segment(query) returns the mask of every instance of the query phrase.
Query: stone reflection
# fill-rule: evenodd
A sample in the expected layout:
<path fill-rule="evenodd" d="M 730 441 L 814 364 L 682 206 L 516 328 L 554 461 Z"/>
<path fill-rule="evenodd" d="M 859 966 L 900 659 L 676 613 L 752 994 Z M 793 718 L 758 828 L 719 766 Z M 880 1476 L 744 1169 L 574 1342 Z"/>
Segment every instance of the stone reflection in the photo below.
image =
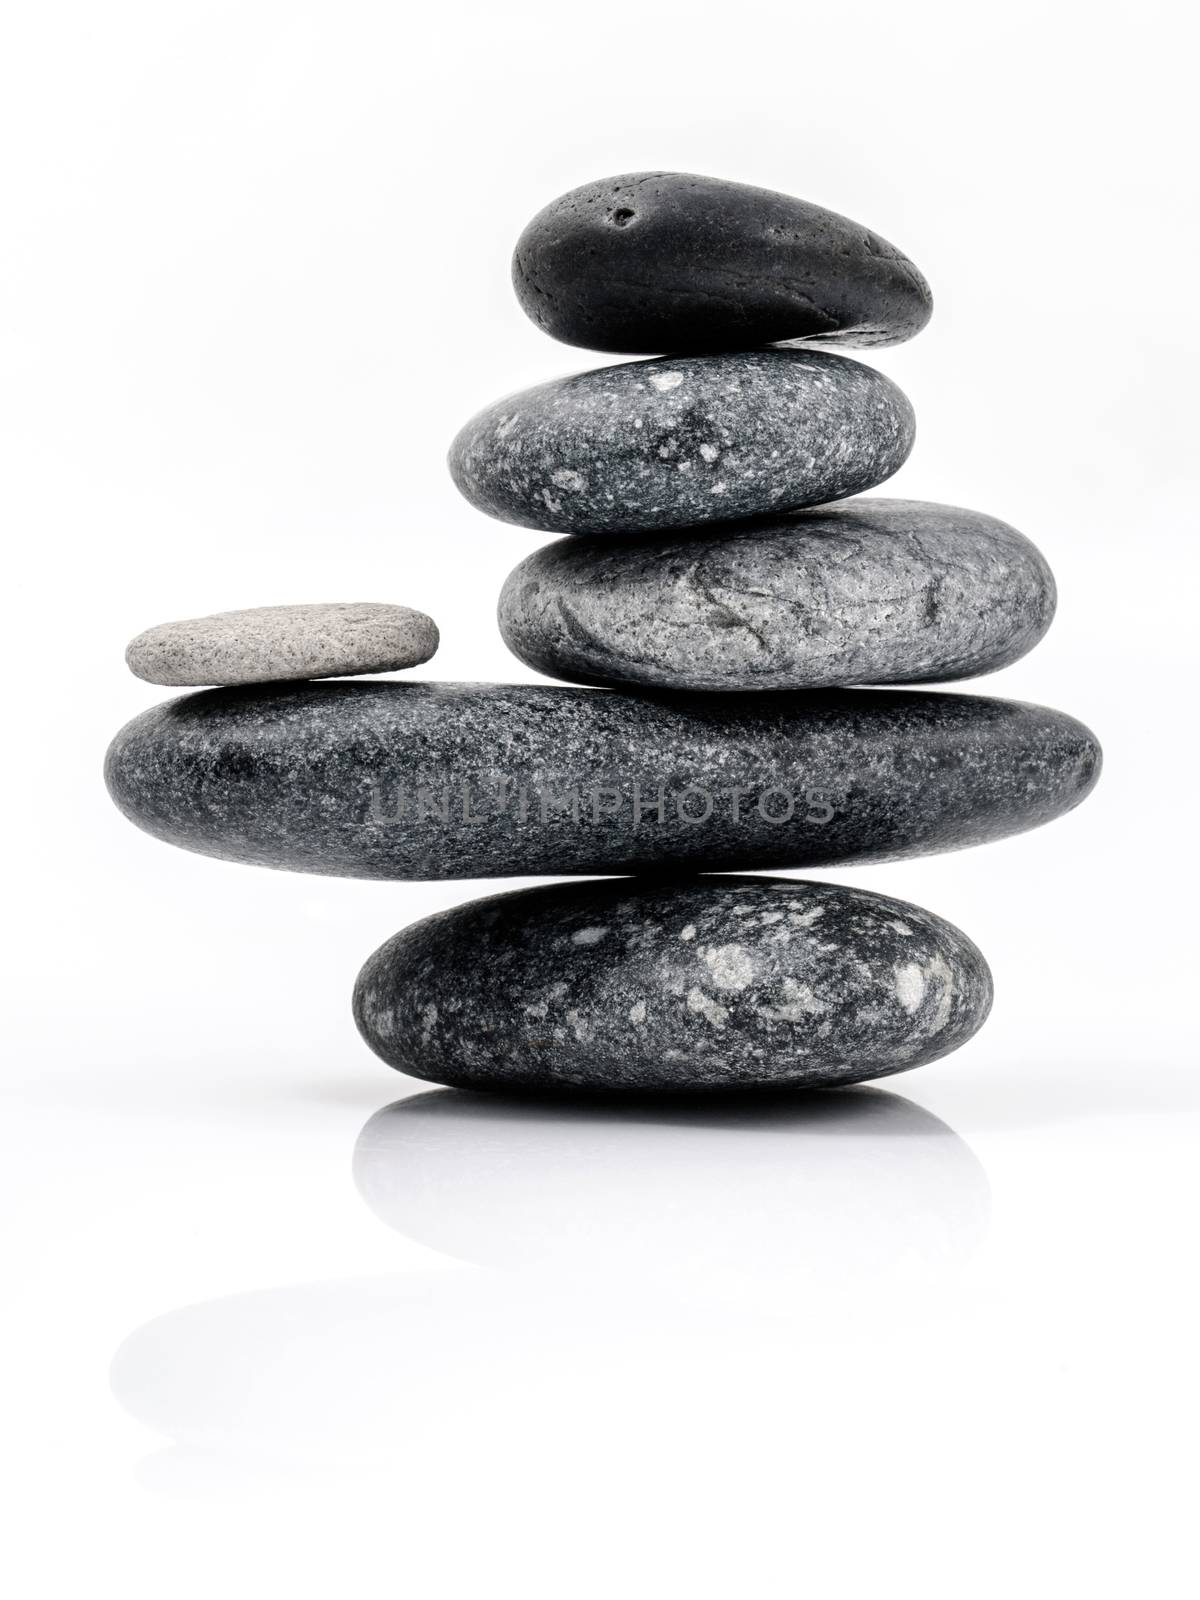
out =
<path fill-rule="evenodd" d="M 964 1260 L 985 1228 L 990 1205 L 987 1179 L 972 1152 L 944 1122 L 898 1094 L 867 1087 L 821 1093 L 780 1093 L 627 1103 L 495 1098 L 448 1089 L 421 1093 L 382 1109 L 363 1127 L 354 1156 L 355 1181 L 370 1210 L 398 1231 L 449 1256 L 489 1267 L 701 1278 L 716 1275 L 860 1280 L 923 1264 L 936 1271 Z"/>

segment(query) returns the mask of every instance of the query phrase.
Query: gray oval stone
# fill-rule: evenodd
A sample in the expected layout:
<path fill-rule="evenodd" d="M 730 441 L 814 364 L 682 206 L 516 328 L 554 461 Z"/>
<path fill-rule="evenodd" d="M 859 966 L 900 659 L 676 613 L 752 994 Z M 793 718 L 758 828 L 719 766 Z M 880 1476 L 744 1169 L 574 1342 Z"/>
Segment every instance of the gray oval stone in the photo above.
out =
<path fill-rule="evenodd" d="M 564 539 L 531 554 L 507 578 L 499 602 L 500 631 L 515 656 L 543 673 L 577 683 L 699 690 L 782 690 L 843 685 L 930 682 L 989 673 L 1021 657 L 1041 639 L 1053 617 L 1056 594 L 1051 570 L 1033 544 L 1004 522 L 974 511 L 914 501 L 865 498 L 834 506 L 693 536 Z"/>
<path fill-rule="evenodd" d="M 992 1001 L 992 980 L 981 953 L 960 931 L 927 911 L 880 895 L 829 884 L 766 879 L 712 878 L 674 884 L 611 882 L 541 887 L 475 901 L 425 919 L 397 934 L 367 961 L 356 984 L 353 1015 L 365 1040 L 388 1064 L 415 1077 L 463 1087 L 655 1091 L 783 1085 L 826 1086 L 882 1077 L 932 1061 L 965 1043 L 984 1022 Z"/>
<path fill-rule="evenodd" d="M 512 278 L 521 307 L 542 330 L 559 341 L 598 350 L 631 353 L 742 348 L 800 337 L 860 346 L 897 344 L 923 329 L 932 312 L 932 297 L 924 277 L 900 250 L 854 221 L 797 198 L 753 186 L 695 175 L 666 172 L 623 175 L 584 185 L 554 200 L 529 223 L 516 245 Z"/>
<path fill-rule="evenodd" d="M 440 642 L 437 627 L 427 615 L 403 606 L 373 603 L 288 605 L 245 609 L 159 625 L 138 635 L 126 649 L 126 662 L 134 674 L 147 682 L 168 686 L 229 686 L 393 671 L 421 664 L 434 656 Z"/>
<path fill-rule="evenodd" d="M 1093 735 L 1074 719 L 1046 708 L 972 696 L 882 690 L 765 695 L 673 695 L 528 685 L 426 684 L 372 681 L 211 690 L 154 706 L 126 725 L 109 748 L 105 774 L 114 801 L 135 824 L 167 842 L 222 859 L 338 876 L 400 880 L 783 867 L 892 859 L 977 844 L 1045 823 L 1082 801 L 1098 776 L 1101 752 Z"/>
<path fill-rule="evenodd" d="M 466 424 L 452 444 L 449 461 L 456 486 L 475 507 L 505 522 L 563 534 L 637 532 L 741 518 L 833 501 L 876 486 L 897 471 L 912 447 L 916 425 L 909 401 L 891 381 L 870 367 L 834 354 L 778 348 L 706 357 L 683 357 L 605 367 L 550 382 L 498 401 Z"/>

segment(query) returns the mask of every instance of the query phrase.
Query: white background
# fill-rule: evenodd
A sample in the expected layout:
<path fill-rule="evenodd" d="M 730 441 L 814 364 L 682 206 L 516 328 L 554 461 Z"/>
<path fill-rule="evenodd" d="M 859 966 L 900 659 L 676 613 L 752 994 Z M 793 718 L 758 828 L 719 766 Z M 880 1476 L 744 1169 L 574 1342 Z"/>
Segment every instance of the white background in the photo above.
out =
<path fill-rule="evenodd" d="M 6 578 L 3 1219 L 4 1563 L 13 1595 L 867 1596 L 1192 1595 L 1197 1411 L 1194 636 L 1196 611 L 1194 53 L 1183 6 L 1026 3 L 670 4 L 58 3 L 11 7 L 0 47 L 0 490 Z M 1035 654 L 975 689 L 1051 703 L 1088 721 L 1107 748 L 1103 781 L 1083 809 L 1040 832 L 942 858 L 823 875 L 917 900 L 960 924 L 989 956 L 998 998 L 986 1030 L 957 1056 L 826 1109 L 621 1119 L 474 1105 L 390 1074 L 357 1039 L 347 1003 L 356 968 L 396 928 L 486 887 L 338 882 L 236 867 L 171 850 L 127 826 L 103 793 L 102 750 L 121 723 L 160 696 L 123 668 L 126 639 L 154 622 L 257 603 L 374 599 L 426 608 L 444 641 L 425 678 L 527 679 L 493 624 L 502 577 L 543 538 L 488 522 L 456 497 L 443 463 L 449 438 L 474 410 L 512 388 L 604 360 L 551 344 L 519 312 L 507 276 L 514 237 L 538 207 L 585 179 L 657 166 L 742 178 L 843 210 L 908 251 L 934 285 L 935 318 L 912 344 L 871 356 L 913 399 L 919 442 L 886 492 L 968 505 L 1009 519 L 1045 550 L 1061 587 L 1059 619 Z"/>

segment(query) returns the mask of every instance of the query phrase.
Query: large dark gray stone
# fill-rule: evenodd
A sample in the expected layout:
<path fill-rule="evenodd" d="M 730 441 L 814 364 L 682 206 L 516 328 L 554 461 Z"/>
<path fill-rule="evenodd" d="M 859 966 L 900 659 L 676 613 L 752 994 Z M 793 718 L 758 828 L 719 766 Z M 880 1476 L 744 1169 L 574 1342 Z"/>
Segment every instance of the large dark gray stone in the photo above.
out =
<path fill-rule="evenodd" d="M 1040 640 L 1055 613 L 1055 585 L 1048 566 L 1034 546 L 1011 526 L 981 513 L 924 502 L 863 498 L 835 506 L 698 534 L 632 538 L 566 538 L 533 553 L 511 573 L 500 596 L 499 619 L 504 640 L 520 659 L 551 676 L 580 683 L 696 690 L 781 690 L 842 685 L 934 682 L 986 673 L 1016 660 Z"/>
<path fill-rule="evenodd" d="M 368 1045 L 390 1065 L 415 1077 L 449 1085 L 485 1088 L 647 1090 L 843 1084 L 893 1074 L 941 1057 L 968 1040 L 985 1019 L 992 1000 L 991 976 L 982 955 L 960 931 L 925 910 L 880 895 L 828 884 L 766 879 L 708 878 L 674 884 L 615 882 L 540 887 L 468 903 L 415 923 L 380 948 L 363 967 L 354 994 L 354 1017 Z"/>
<path fill-rule="evenodd" d="M 625 353 L 713 350 L 804 338 L 859 346 L 897 344 L 921 331 L 933 311 L 929 286 L 911 261 L 886 241 L 845 217 L 787 195 L 715 178 L 667 172 L 617 176 L 582 186 L 556 199 L 531 221 L 518 240 L 513 263 L 513 282 L 523 310 L 550 336 L 576 346 Z"/>
<path fill-rule="evenodd" d="M 505 522 L 560 533 L 617 533 L 674 528 L 793 509 L 840 499 L 878 485 L 902 466 L 913 444 L 915 425 L 911 404 L 892 382 L 870 367 L 837 355 L 810 350 L 780 349 L 630 363 L 601 368 L 542 384 L 494 403 L 466 424 L 452 444 L 449 461 L 456 486 L 475 507 Z"/>
<path fill-rule="evenodd" d="M 1044 823 L 1077 805 L 1097 779 L 1101 754 L 1092 733 L 1072 718 L 1045 708 L 970 696 L 877 690 L 765 695 L 673 695 L 554 687 L 347 681 L 205 691 L 150 708 L 122 729 L 109 749 L 105 775 L 115 802 L 137 826 L 176 845 L 223 859 L 352 878 L 429 879 L 799 866 L 897 858 L 976 844 Z"/>

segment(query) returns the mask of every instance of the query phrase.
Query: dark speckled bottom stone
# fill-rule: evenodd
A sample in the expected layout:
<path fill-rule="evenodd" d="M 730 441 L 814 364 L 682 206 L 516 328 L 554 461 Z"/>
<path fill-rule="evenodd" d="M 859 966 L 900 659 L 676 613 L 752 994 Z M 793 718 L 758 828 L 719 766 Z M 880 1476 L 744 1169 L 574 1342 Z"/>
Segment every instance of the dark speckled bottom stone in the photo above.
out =
<path fill-rule="evenodd" d="M 388 1064 L 413 1076 L 447 1085 L 499 1089 L 650 1091 L 842 1084 L 893 1074 L 940 1058 L 967 1041 L 985 1021 L 993 995 L 990 975 L 981 953 L 960 931 L 927 911 L 884 896 L 834 885 L 762 878 L 701 878 L 675 884 L 624 881 L 543 887 L 479 900 L 423 920 L 395 936 L 366 962 L 355 989 L 354 1015 L 365 1040 Z"/>
<path fill-rule="evenodd" d="M 863 691 L 762 695 L 674 695 L 535 686 L 331 682 L 208 691 L 155 706 L 126 725 L 109 748 L 105 774 L 116 805 L 139 827 L 178 846 L 233 861 L 339 876 L 417 879 L 748 869 L 891 859 L 974 845 L 1045 823 L 1082 801 L 1099 774 L 1100 750 L 1089 730 L 1059 711 L 1002 700 L 951 694 Z"/>

